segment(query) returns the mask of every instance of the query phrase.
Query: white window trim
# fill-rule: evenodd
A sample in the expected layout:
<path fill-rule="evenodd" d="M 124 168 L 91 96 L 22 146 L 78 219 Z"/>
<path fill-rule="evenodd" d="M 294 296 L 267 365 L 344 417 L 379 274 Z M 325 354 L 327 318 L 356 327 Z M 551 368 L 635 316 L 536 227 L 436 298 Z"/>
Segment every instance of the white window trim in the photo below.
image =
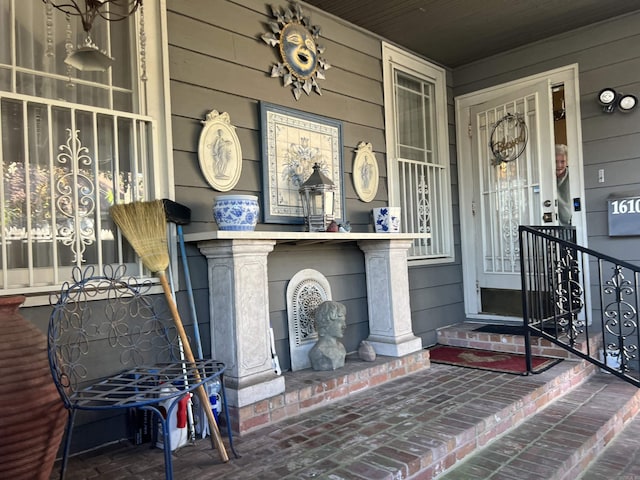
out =
<path fill-rule="evenodd" d="M 162 198 L 175 199 L 175 186 L 171 114 L 171 99 L 169 57 L 169 40 L 167 16 L 167 0 L 158 0 L 158 2 L 146 2 L 144 14 L 145 18 L 146 44 L 147 80 L 141 90 L 145 96 L 144 101 L 146 108 L 146 114 L 155 119 L 155 127 L 152 141 L 157 157 L 156 163 L 163 163 L 162 167 L 154 169 L 153 183 L 156 187 L 156 198 Z M 175 224 L 169 224 L 169 230 L 170 238 L 168 244 L 170 259 L 169 268 L 171 272 L 178 272 L 177 233 Z M 174 289 L 179 290 L 180 286 L 177 274 L 173 279 Z"/>
<path fill-rule="evenodd" d="M 147 109 L 146 114 L 155 119 L 157 128 L 154 132 L 153 143 L 158 156 L 157 162 L 165 164 L 166 169 L 160 168 L 154 169 L 154 183 L 157 187 L 156 198 L 174 198 L 174 183 L 173 150 L 171 122 L 171 105 L 168 42 L 167 9 L 166 0 L 160 0 L 156 2 L 146 2 L 144 14 L 145 18 L 147 75 L 148 79 L 142 89 L 145 96 L 144 103 Z"/>
<path fill-rule="evenodd" d="M 448 230 L 445 235 L 449 251 L 448 255 L 435 258 L 423 259 L 409 259 L 409 266 L 449 263 L 455 261 L 453 222 L 451 191 L 451 169 L 449 148 L 446 73 L 444 69 L 421 58 L 386 42 L 382 42 L 382 49 L 386 146 L 387 162 L 387 175 L 389 195 L 389 204 L 395 206 L 400 204 L 398 177 L 398 165 L 396 154 L 397 123 L 395 116 L 394 71 L 399 70 L 434 84 L 436 120 L 437 157 L 446 160 L 445 176 L 446 180 L 441 196 L 444 205 L 438 206 L 444 211 L 444 217 Z"/>

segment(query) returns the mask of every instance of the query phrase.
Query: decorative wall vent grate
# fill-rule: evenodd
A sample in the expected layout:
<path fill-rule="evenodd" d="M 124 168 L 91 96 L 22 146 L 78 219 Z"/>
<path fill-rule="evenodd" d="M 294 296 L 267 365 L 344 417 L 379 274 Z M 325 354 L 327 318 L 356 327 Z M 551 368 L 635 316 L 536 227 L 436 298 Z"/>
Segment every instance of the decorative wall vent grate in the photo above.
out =
<path fill-rule="evenodd" d="M 307 354 L 317 340 L 317 332 L 315 326 L 315 311 L 318 305 L 324 301 L 332 299 L 330 286 L 328 280 L 318 271 L 311 269 L 303 269 L 295 274 L 287 286 L 287 302 L 288 322 L 291 362 L 291 370 L 295 371 L 310 368 L 311 364 Z"/>

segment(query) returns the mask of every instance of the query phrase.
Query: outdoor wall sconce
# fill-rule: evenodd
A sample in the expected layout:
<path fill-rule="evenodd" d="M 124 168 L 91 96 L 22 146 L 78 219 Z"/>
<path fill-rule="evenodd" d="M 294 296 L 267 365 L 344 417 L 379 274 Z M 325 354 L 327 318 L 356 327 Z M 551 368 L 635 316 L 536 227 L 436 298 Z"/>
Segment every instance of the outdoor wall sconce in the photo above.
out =
<path fill-rule="evenodd" d="M 604 113 L 613 113 L 617 107 L 621 112 L 627 113 L 636 108 L 638 101 L 637 97 L 633 95 L 617 93 L 614 89 L 607 87 L 600 91 L 598 95 L 598 102 L 602 105 Z"/>
<path fill-rule="evenodd" d="M 320 165 L 316 162 L 313 167 L 313 172 L 309 177 L 302 185 L 299 190 L 306 224 L 308 232 L 325 232 L 330 223 L 334 220 L 334 199 L 336 187 L 334 183 L 325 175 L 320 170 Z"/>
<path fill-rule="evenodd" d="M 86 0 L 82 1 L 72 0 L 68 1 L 52 0 L 43 0 L 43 2 L 64 13 L 68 16 L 79 16 L 81 20 L 86 37 L 83 45 L 69 52 L 64 61 L 68 65 L 82 71 L 107 71 L 115 60 L 96 45 L 91 38 L 90 34 L 94 20 L 98 17 L 110 22 L 123 20 L 134 14 L 137 9 L 142 6 L 142 0 Z"/>

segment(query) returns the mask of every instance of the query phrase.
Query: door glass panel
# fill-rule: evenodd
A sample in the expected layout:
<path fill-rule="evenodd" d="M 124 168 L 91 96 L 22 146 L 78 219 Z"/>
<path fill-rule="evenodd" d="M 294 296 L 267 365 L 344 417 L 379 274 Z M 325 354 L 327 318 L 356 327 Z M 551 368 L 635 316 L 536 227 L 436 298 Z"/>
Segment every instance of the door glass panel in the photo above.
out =
<path fill-rule="evenodd" d="M 516 122 L 500 121 L 510 114 L 525 119 L 525 124 L 530 126 L 535 119 L 535 95 L 530 95 L 479 113 L 480 144 L 485 146 L 481 158 L 481 199 L 484 236 L 483 259 L 483 271 L 495 273 L 514 273 L 519 271 L 518 228 L 520 224 L 531 224 L 540 217 L 539 198 L 540 188 L 536 165 L 531 165 L 530 160 L 538 158 L 535 149 L 536 142 L 528 142 L 522 154 L 517 158 L 508 162 L 497 162 L 489 146 L 492 141 L 517 138 Z"/>
<path fill-rule="evenodd" d="M 546 215 L 551 223 L 555 222 L 555 217 L 545 214 L 553 213 L 556 187 L 553 173 L 550 88 L 547 82 L 541 83 L 510 95 L 501 96 L 472 108 L 471 117 L 474 145 L 474 174 L 478 180 L 475 194 L 478 210 L 475 216 L 477 232 L 482 232 L 476 247 L 478 284 L 480 291 L 488 288 L 497 289 L 518 289 L 519 283 L 520 259 L 518 229 L 520 225 L 541 225 Z"/>

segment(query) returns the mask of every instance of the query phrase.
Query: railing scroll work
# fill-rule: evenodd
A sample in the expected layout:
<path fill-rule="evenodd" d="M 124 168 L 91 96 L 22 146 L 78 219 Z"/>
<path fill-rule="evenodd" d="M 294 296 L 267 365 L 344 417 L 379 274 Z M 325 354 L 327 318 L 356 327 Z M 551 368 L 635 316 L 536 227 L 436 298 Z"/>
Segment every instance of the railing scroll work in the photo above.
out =
<path fill-rule="evenodd" d="M 525 342 L 530 373 L 531 335 L 540 336 L 636 386 L 640 386 L 638 347 L 640 343 L 640 333 L 638 322 L 640 267 L 579 245 L 575 241 L 575 229 L 571 227 L 542 227 L 520 226 L 519 231 L 523 312 L 526 333 Z M 588 310 L 586 298 L 590 294 L 592 307 Z"/>

